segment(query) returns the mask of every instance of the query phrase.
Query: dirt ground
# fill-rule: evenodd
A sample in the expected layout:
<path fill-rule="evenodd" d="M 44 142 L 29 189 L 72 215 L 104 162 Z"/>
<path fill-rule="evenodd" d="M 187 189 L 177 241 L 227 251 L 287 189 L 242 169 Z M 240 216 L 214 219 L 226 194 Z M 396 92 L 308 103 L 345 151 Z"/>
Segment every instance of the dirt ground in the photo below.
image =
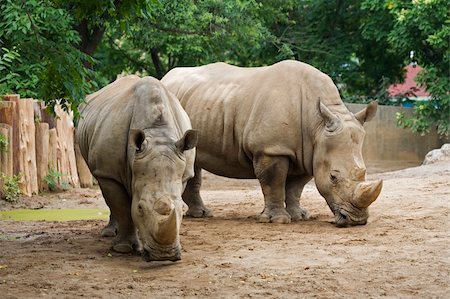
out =
<path fill-rule="evenodd" d="M 384 178 L 384 188 L 379 198 L 371 207 L 371 215 L 366 226 L 347 228 L 334 227 L 332 214 L 312 182 L 306 186 L 301 203 L 313 215 L 312 220 L 285 225 L 257 223 L 255 216 L 263 209 L 263 199 L 257 181 L 233 180 L 207 175 L 202 195 L 207 205 L 214 210 L 215 218 L 197 219 L 184 218 L 181 233 L 183 252 L 182 260 L 178 262 L 144 262 L 140 256 L 117 254 L 109 250 L 110 239 L 100 237 L 100 231 L 104 224 L 104 220 L 57 222 L 0 220 L 0 298 L 75 298 L 79 297 L 98 298 L 370 298 L 378 297 L 393 298 L 449 298 L 450 286 L 450 238 L 449 213 L 450 191 L 450 161 L 391 172 L 377 172 L 368 178 Z M 0 209 L 23 208 L 81 208 L 106 207 L 98 189 L 76 189 L 68 192 L 22 199 L 13 205 L 1 204 Z"/>

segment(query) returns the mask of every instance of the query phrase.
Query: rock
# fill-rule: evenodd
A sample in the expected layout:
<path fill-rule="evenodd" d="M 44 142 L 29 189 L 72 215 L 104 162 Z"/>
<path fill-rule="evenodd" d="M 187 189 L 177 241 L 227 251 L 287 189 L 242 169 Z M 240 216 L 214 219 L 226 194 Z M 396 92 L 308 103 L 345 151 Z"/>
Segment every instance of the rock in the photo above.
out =
<path fill-rule="evenodd" d="M 427 153 L 424 160 L 423 165 L 426 165 L 433 164 L 440 161 L 446 161 L 450 160 L 450 143 L 446 143 L 439 149 L 435 149 Z"/>

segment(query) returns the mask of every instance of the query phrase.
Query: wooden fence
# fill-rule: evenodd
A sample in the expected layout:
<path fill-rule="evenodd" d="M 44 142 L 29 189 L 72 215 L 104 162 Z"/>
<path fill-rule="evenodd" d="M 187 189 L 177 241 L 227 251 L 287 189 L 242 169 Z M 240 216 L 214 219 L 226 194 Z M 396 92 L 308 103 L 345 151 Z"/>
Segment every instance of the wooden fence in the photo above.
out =
<path fill-rule="evenodd" d="M 64 111 L 60 105 L 55 106 L 55 115 L 46 112 L 44 102 L 27 98 L 22 98 L 18 95 L 7 95 L 1 97 L 0 106 L 0 134 L 5 136 L 7 148 L 0 150 L 0 173 L 6 176 L 20 175 L 20 187 L 22 194 L 29 196 L 48 189 L 46 177 L 51 176 L 60 183 L 66 182 L 73 187 L 92 187 L 92 177 L 74 142 L 74 133 L 73 114 Z M 60 176 L 54 174 L 62 174 Z"/>

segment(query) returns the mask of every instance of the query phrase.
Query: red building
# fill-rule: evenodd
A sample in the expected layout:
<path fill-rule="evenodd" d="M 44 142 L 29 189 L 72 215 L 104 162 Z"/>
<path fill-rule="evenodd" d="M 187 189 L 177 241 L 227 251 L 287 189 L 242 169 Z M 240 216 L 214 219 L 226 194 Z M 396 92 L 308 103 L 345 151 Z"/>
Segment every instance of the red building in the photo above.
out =
<path fill-rule="evenodd" d="M 390 97 L 399 97 L 397 96 L 405 97 L 411 100 L 427 100 L 430 96 L 424 87 L 419 87 L 415 79 L 416 75 L 423 69 L 417 65 L 411 65 L 411 64 L 405 67 L 406 71 L 406 76 L 404 82 L 400 84 L 395 84 L 388 87 L 388 93 Z"/>

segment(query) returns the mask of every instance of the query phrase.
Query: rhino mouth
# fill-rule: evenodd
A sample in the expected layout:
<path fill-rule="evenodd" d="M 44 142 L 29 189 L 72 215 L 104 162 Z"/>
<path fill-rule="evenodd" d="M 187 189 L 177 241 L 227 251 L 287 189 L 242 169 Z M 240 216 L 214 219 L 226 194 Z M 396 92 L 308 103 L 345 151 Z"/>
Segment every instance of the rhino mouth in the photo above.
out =
<path fill-rule="evenodd" d="M 145 244 L 142 252 L 142 256 L 143 260 L 147 262 L 156 261 L 170 261 L 174 262 L 180 260 L 181 260 L 181 245 L 177 244 L 166 246 L 151 244 L 153 245 Z"/>
<path fill-rule="evenodd" d="M 335 225 L 338 227 L 346 227 L 359 225 L 363 225 L 367 224 L 367 218 L 358 219 L 354 219 L 350 216 L 348 212 L 342 209 L 338 209 L 334 214 L 335 214 Z"/>

